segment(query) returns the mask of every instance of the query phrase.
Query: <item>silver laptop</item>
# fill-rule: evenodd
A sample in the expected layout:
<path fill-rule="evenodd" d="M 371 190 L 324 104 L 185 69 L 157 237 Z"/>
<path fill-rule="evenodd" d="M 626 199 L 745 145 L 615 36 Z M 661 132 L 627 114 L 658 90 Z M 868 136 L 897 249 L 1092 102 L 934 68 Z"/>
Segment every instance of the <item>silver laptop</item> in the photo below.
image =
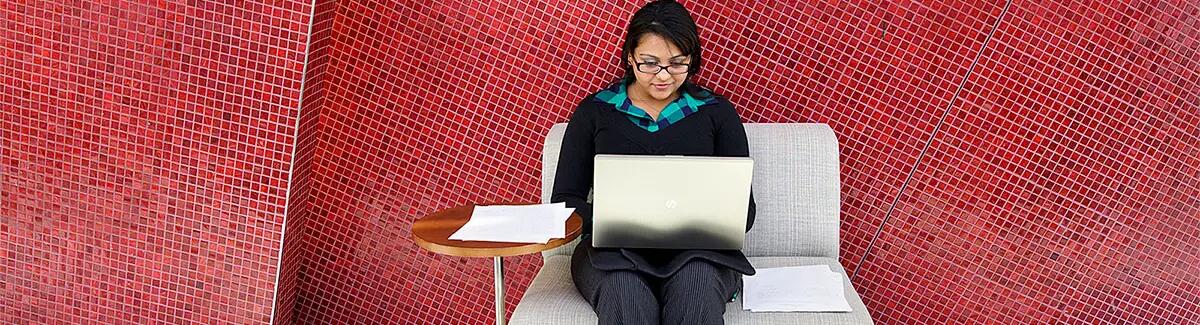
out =
<path fill-rule="evenodd" d="M 593 247 L 604 247 L 694 249 L 741 249 L 744 241 L 753 166 L 753 159 L 746 157 L 615 155 L 600 154 L 594 157 L 593 209 Z"/>

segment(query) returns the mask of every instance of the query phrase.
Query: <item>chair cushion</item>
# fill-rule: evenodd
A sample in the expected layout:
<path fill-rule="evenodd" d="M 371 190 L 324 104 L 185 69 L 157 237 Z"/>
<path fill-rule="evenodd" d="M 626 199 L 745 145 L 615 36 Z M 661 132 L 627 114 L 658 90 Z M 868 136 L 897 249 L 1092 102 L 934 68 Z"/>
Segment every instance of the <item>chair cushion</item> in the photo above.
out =
<path fill-rule="evenodd" d="M 830 265 L 833 271 L 843 275 L 845 296 L 852 310 L 851 312 L 832 312 L 816 313 L 812 312 L 778 313 L 752 313 L 748 311 L 742 310 L 742 299 L 728 304 L 724 317 L 726 324 L 873 324 L 872 319 L 864 304 L 846 275 L 845 271 L 836 259 L 824 257 L 749 257 L 751 264 L 758 268 L 780 267 L 824 264 Z"/>
<path fill-rule="evenodd" d="M 547 256 L 542 268 L 533 280 L 513 314 L 509 322 L 514 325 L 527 324 L 597 324 L 597 318 L 591 307 L 576 290 L 570 276 L 570 256 L 562 255 Z M 753 313 L 742 310 L 741 299 L 727 305 L 724 317 L 727 324 L 873 324 L 870 315 L 849 280 L 844 279 L 846 297 L 853 311 L 846 313 Z M 836 259 L 821 257 L 749 257 L 750 263 L 756 267 L 779 267 L 824 264 L 831 265 L 835 272 L 845 275 L 845 271 Z"/>
<path fill-rule="evenodd" d="M 595 312 L 574 286 L 570 273 L 570 255 L 554 255 L 545 258 L 543 266 L 533 279 L 513 313 L 509 321 L 510 325 L 531 324 L 594 324 L 598 322 Z"/>

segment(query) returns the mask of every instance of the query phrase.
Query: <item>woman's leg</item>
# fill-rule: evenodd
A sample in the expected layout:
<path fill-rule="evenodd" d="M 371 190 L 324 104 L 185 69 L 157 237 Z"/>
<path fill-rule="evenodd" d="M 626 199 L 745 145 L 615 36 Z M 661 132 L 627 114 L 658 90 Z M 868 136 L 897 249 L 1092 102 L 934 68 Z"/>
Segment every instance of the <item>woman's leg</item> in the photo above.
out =
<path fill-rule="evenodd" d="M 645 275 L 632 271 L 619 270 L 613 271 L 600 270 L 593 267 L 583 247 L 577 247 L 572 256 L 571 271 L 573 280 L 578 291 L 592 306 L 598 317 L 598 324 L 659 324 L 660 305 Z M 583 242 L 578 246 L 584 246 Z"/>
<path fill-rule="evenodd" d="M 733 270 L 715 265 L 703 260 L 695 259 L 685 264 L 675 273 L 664 280 L 660 289 L 663 307 L 662 312 L 662 324 L 724 324 L 723 317 L 725 305 L 739 286 L 740 274 Z"/>

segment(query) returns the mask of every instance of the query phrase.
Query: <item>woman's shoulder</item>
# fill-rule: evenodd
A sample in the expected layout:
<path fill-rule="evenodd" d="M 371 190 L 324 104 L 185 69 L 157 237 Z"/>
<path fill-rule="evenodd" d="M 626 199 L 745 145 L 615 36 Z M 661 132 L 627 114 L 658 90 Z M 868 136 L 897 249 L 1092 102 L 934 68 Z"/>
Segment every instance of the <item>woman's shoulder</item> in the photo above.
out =
<path fill-rule="evenodd" d="M 584 98 L 584 102 L 607 103 L 611 105 L 610 101 L 614 99 L 614 96 L 623 95 L 624 91 L 622 87 L 625 83 L 619 80 L 604 84 L 601 88 L 595 90 L 590 94 Z"/>
<path fill-rule="evenodd" d="M 738 113 L 733 104 L 727 97 L 716 93 L 710 93 L 709 97 L 705 99 L 707 109 L 714 113 L 718 117 L 730 117 L 736 118 L 738 117 Z"/>
<path fill-rule="evenodd" d="M 596 97 L 603 91 L 601 90 L 589 94 L 580 99 L 571 113 L 570 120 L 578 120 L 585 119 L 590 120 L 595 119 L 601 108 L 602 101 Z"/>
<path fill-rule="evenodd" d="M 709 99 L 710 105 L 724 109 L 730 110 L 734 109 L 734 105 L 728 98 L 722 95 L 717 95 L 713 94 Z"/>
<path fill-rule="evenodd" d="M 614 84 L 606 84 L 601 88 L 594 91 L 583 97 L 577 104 L 575 110 L 577 112 L 585 112 L 593 114 L 595 113 L 605 104 L 612 105 L 607 102 L 614 94 Z"/>
<path fill-rule="evenodd" d="M 727 97 L 720 93 L 706 87 L 692 83 L 694 84 L 685 85 L 685 92 L 693 99 L 704 103 L 699 107 L 711 106 L 726 108 L 731 108 L 732 104 Z"/>

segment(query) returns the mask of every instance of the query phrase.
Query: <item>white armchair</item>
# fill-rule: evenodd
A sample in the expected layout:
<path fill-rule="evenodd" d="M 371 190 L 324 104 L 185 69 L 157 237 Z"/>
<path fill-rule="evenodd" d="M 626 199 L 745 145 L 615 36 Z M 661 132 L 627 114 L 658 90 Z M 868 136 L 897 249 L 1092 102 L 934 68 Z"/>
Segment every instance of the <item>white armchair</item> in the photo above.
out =
<path fill-rule="evenodd" d="M 847 275 L 839 262 L 840 226 L 840 183 L 838 141 L 829 125 L 815 123 L 787 124 L 745 124 L 751 157 L 756 160 L 753 183 L 757 207 L 755 224 L 747 236 L 743 251 L 754 267 L 773 267 L 827 264 L 836 272 Z M 575 288 L 570 275 L 570 255 L 579 239 L 571 243 L 543 253 L 543 266 L 533 280 L 513 314 L 510 324 L 597 324 L 597 318 L 591 307 Z M 751 313 L 742 309 L 741 299 L 728 303 L 724 317 L 727 324 L 873 324 L 871 317 L 847 276 L 844 285 L 846 298 L 854 311 L 846 313 Z M 543 154 L 542 203 L 549 202 L 565 125 L 561 123 L 552 127 L 545 141 Z"/>

